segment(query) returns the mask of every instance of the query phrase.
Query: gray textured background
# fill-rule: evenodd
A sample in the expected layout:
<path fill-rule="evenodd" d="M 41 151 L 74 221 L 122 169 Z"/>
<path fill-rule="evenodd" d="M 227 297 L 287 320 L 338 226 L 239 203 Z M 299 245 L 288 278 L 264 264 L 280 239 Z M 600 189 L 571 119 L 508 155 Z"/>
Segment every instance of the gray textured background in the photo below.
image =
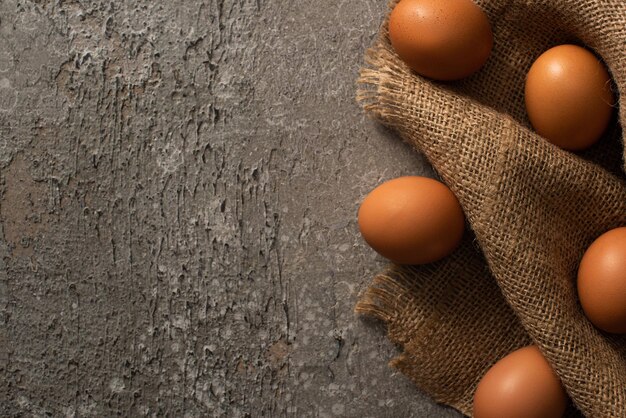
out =
<path fill-rule="evenodd" d="M 397 351 L 385 340 L 383 326 L 354 316 L 355 298 L 385 262 L 364 245 L 357 232 L 356 211 L 363 196 L 382 180 L 405 174 L 431 173 L 423 160 L 386 131 L 367 119 L 354 101 L 354 85 L 365 48 L 373 41 L 387 0 L 333 1 L 237 0 L 171 1 L 0 0 L 0 237 L 0 416 L 59 416 L 162 415 L 181 416 L 457 417 L 453 411 L 436 406 L 386 363 Z"/>

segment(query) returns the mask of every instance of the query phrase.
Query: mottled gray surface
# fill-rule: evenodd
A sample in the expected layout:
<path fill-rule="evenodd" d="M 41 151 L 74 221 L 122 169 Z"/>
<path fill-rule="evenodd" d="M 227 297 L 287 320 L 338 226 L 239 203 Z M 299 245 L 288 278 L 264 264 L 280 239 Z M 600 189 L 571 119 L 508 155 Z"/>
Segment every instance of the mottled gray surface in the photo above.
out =
<path fill-rule="evenodd" d="M 424 161 L 364 115 L 354 101 L 354 84 L 365 47 L 373 40 L 387 0 L 297 2 L 280 0 L 130 1 L 78 0 L 0 1 L 0 175 L 1 179 L 0 308 L 0 416 L 233 416 L 456 417 L 456 412 L 436 406 L 386 363 L 397 351 L 386 341 L 382 325 L 357 318 L 352 312 L 357 295 L 385 262 L 366 247 L 357 232 L 355 214 L 361 198 L 381 180 L 404 174 L 429 173 Z"/>

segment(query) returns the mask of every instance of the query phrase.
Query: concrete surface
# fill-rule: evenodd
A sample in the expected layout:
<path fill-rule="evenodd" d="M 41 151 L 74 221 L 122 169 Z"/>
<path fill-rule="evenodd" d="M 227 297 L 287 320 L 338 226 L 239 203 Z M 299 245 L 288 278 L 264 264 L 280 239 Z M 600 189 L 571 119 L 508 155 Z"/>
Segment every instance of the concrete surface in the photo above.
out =
<path fill-rule="evenodd" d="M 362 113 L 354 101 L 354 84 L 365 47 L 373 40 L 387 0 L 336 1 L 234 0 L 176 1 L 1 0 L 0 5 L 0 237 L 0 349 L 0 416 L 46 416 L 411 417 L 457 417 L 453 411 L 436 406 L 386 363 L 397 351 L 385 340 L 383 327 L 352 314 L 357 295 L 384 264 L 360 239 L 354 217 L 361 197 L 383 180 L 403 174 L 429 173 L 425 162 Z"/>

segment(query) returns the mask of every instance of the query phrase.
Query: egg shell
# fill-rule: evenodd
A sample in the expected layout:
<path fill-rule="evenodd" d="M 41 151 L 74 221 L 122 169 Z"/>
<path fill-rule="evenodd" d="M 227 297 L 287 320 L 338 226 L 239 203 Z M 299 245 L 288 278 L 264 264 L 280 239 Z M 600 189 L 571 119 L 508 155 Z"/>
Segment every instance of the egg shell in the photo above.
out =
<path fill-rule="evenodd" d="M 358 217 L 359 228 L 366 242 L 381 255 L 399 264 L 425 264 L 441 259 L 452 252 L 459 244 L 462 238 L 465 226 L 463 211 L 457 199 L 449 188 L 440 182 L 426 177 L 406 176 L 386 182 L 374 189 L 364 200 L 359 210 Z"/>
<path fill-rule="evenodd" d="M 470 0 L 401 0 L 391 12 L 389 24 L 389 35 L 393 47 L 401 59 L 418 74 L 437 80 L 457 80 L 468 76 L 479 70 L 488 59 L 493 45 L 493 34 L 487 17 L 477 5 Z"/>
<path fill-rule="evenodd" d="M 580 301 L 586 316 L 595 326 L 607 332 L 621 334 L 626 333 L 626 226 L 608 231 L 595 240 L 586 251 L 579 265 L 577 287 Z"/>
<path fill-rule="evenodd" d="M 559 418 L 563 416 L 567 405 L 567 395 L 558 377 L 540 351 L 537 346 L 532 345 L 515 351 L 498 361 L 485 375 L 480 382 L 475 393 L 473 407 L 474 418 Z"/>
<path fill-rule="evenodd" d="M 613 111 L 614 96 L 611 88 L 610 75 L 605 67 L 594 54 L 584 48 L 574 45 L 560 45 L 546 51 L 533 63 L 527 75 L 525 87 L 525 103 L 529 119 L 536 132 L 552 143 L 564 149 L 573 151 L 585 149 L 597 142 L 608 127 Z"/>

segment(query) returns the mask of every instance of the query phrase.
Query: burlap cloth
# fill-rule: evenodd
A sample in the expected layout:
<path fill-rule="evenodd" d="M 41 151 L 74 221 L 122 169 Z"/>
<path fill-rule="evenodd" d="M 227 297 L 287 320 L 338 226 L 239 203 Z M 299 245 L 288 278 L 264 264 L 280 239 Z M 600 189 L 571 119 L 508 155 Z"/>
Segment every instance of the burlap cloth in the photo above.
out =
<path fill-rule="evenodd" d="M 535 341 L 559 375 L 575 405 L 568 410 L 568 416 L 581 416 L 576 407 L 587 417 L 626 417 L 626 337 L 601 333 L 588 322 L 579 305 L 575 286 L 577 267 L 585 248 L 600 234 L 615 227 L 626 225 L 626 185 L 623 168 L 623 139 L 619 124 L 626 125 L 626 107 L 622 96 L 612 127 L 598 145 L 578 155 L 554 147 L 531 130 L 524 107 L 524 78 L 531 64 L 546 48 L 563 43 L 583 43 L 602 56 L 614 79 L 616 92 L 626 89 L 626 0 L 482 0 L 477 2 L 487 14 L 494 30 L 495 46 L 487 65 L 472 78 L 444 85 L 415 76 L 398 58 L 389 44 L 386 21 L 377 40 L 367 54 L 367 63 L 359 78 L 358 97 L 366 111 L 397 131 L 402 138 L 424 154 L 462 203 L 469 225 L 464 242 L 454 254 L 440 262 L 422 267 L 389 267 L 362 295 L 355 310 L 385 320 L 390 339 L 404 350 L 391 363 L 437 400 L 471 416 L 473 391 L 481 377 L 499 358 L 520 347 Z"/>

